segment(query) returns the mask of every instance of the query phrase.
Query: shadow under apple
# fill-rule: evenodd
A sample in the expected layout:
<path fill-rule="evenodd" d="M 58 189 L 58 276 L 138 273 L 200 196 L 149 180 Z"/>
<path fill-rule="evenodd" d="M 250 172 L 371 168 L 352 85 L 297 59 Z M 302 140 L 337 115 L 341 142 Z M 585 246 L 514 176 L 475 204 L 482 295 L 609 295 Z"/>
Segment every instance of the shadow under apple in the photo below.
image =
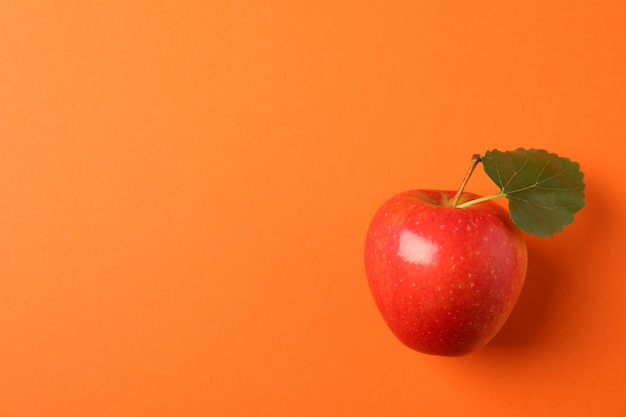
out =
<path fill-rule="evenodd" d="M 606 204 L 605 191 L 597 184 L 591 188 L 588 183 L 585 191 L 587 204 L 581 212 L 576 214 L 576 230 L 565 230 L 570 234 L 553 238 L 543 239 L 527 235 L 528 257 L 528 269 L 523 289 L 517 302 L 505 325 L 485 348 L 526 348 L 531 345 L 540 344 L 540 339 L 546 337 L 546 326 L 554 325 L 554 321 L 562 311 L 563 302 L 556 298 L 568 293 L 571 298 L 571 266 L 566 266 L 574 256 L 580 252 L 581 243 L 590 241 L 591 239 L 602 240 L 610 230 L 606 220 L 617 217 L 618 213 L 610 214 L 610 205 Z M 585 256 L 587 260 L 593 258 L 593 252 L 602 248 L 585 245 Z"/>
<path fill-rule="evenodd" d="M 556 264 L 549 259 L 542 255 L 541 249 L 534 246 L 538 243 L 531 240 L 528 243 L 528 268 L 524 286 L 517 302 L 511 314 L 502 329 L 487 346 L 495 347 L 500 346 L 521 346 L 531 344 L 537 339 L 547 321 L 554 296 L 558 293 L 557 288 L 561 281 L 555 278 L 560 275 Z"/>

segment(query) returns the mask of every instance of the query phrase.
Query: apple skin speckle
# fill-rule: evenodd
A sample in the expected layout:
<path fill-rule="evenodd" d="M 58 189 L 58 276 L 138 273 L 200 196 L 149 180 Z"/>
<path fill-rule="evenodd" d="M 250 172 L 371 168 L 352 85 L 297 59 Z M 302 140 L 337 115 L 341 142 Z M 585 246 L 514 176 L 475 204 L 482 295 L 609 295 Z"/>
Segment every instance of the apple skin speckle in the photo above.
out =
<path fill-rule="evenodd" d="M 527 257 L 526 243 L 520 230 L 514 226 L 505 210 L 490 200 L 461 209 L 443 205 L 441 201 L 449 201 L 455 193 L 448 191 L 416 190 L 403 193 L 392 198 L 382 206 L 373 218 L 367 233 L 365 247 L 365 269 L 369 286 L 375 302 L 385 322 L 400 341 L 412 349 L 429 354 L 449 356 L 463 355 L 481 348 L 495 336 L 507 319 L 521 291 L 526 273 Z M 466 193 L 467 199 L 479 197 Z"/>

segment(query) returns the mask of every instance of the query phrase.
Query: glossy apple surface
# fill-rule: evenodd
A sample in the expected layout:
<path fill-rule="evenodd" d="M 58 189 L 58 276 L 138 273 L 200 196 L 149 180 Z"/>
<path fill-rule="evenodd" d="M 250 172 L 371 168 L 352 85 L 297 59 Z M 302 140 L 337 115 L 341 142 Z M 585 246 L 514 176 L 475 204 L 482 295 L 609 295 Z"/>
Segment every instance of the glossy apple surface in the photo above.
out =
<path fill-rule="evenodd" d="M 429 354 L 449 356 L 463 355 L 482 347 L 494 337 L 503 325 L 511 312 L 523 286 L 527 263 L 527 249 L 523 233 L 513 224 L 507 211 L 492 201 L 479 203 L 463 208 L 455 208 L 449 204 L 455 193 L 450 191 L 415 190 L 398 194 L 386 202 L 375 214 L 368 229 L 365 246 L 365 269 L 370 289 L 376 304 L 385 322 L 400 341 L 412 349 Z M 480 196 L 464 193 L 459 202 L 472 200 Z"/>

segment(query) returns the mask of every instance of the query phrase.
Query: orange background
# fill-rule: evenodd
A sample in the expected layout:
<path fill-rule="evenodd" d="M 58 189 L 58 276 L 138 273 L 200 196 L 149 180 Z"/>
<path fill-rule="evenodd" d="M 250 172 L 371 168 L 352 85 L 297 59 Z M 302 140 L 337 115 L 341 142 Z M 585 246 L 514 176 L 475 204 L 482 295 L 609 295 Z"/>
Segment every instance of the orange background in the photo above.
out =
<path fill-rule="evenodd" d="M 0 2 L 0 416 L 451 416 L 614 416 L 626 413 L 623 384 L 626 376 L 626 266 L 626 179 L 623 171 L 626 127 L 626 7 L 619 1 L 523 2 L 460 2 L 216 1 Z M 552 239 L 529 238 L 530 261 L 527 282 L 518 305 L 502 332 L 485 349 L 460 359 L 420 355 L 402 346 L 384 325 L 369 294 L 362 266 L 363 237 L 373 212 L 391 195 L 411 188 L 457 188 L 472 154 L 490 149 L 510 150 L 521 146 L 544 148 L 579 161 L 586 175 L 587 205 L 565 231 Z M 497 191 L 479 169 L 467 189 L 483 194 Z"/>

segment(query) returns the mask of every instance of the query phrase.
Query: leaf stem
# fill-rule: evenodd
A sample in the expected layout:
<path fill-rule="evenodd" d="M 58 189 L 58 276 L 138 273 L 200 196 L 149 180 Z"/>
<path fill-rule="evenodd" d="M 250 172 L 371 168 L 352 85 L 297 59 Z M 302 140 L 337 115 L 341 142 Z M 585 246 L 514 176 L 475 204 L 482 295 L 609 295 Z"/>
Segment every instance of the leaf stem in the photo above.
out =
<path fill-rule="evenodd" d="M 468 181 L 477 165 L 482 161 L 482 156 L 479 154 L 473 154 L 470 162 L 470 166 L 462 183 L 460 187 L 454 197 L 451 203 L 451 207 L 457 207 L 458 202 Z M 464 205 L 458 206 L 460 207 Z"/>
<path fill-rule="evenodd" d="M 499 192 L 499 193 L 482 197 L 477 198 L 463 203 L 455 207 L 460 208 L 465 208 L 470 206 L 476 204 L 490 200 L 501 197 L 506 195 L 503 191 Z"/>

